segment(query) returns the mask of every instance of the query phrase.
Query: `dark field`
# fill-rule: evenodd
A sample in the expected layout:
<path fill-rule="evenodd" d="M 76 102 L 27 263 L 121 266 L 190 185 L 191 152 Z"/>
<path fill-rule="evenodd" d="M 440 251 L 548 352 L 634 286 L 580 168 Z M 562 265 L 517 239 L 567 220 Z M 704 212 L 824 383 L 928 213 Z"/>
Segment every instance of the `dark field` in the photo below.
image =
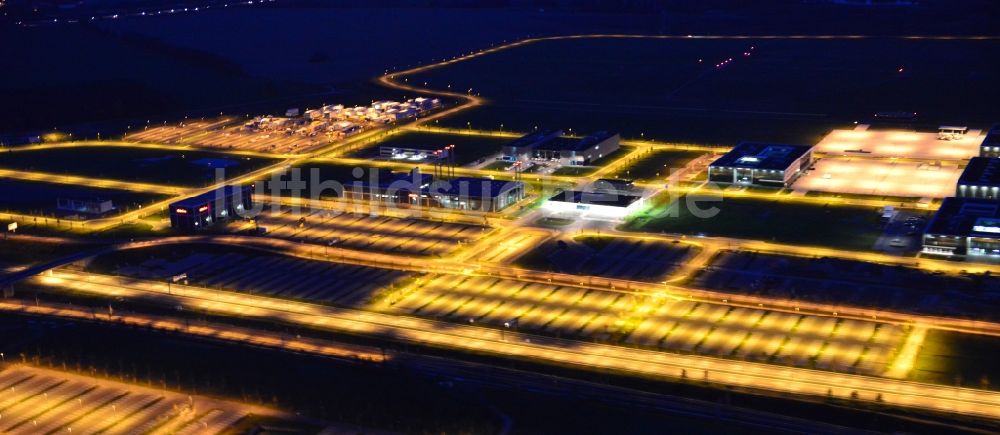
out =
<path fill-rule="evenodd" d="M 674 150 L 658 150 L 651 151 L 630 162 L 618 172 L 612 175 L 617 178 L 640 180 L 663 179 L 670 175 L 672 171 L 681 169 L 691 161 L 704 154 L 703 152 Z"/>
<path fill-rule="evenodd" d="M 989 54 L 997 49 L 997 42 L 906 40 L 873 38 L 858 40 L 712 40 L 682 39 L 585 39 L 542 41 L 418 74 L 409 80 L 427 84 L 430 88 L 470 88 L 494 103 L 442 121 L 449 126 L 497 129 L 502 122 L 507 129 L 529 131 L 537 125 L 581 131 L 606 128 L 621 130 L 624 137 L 644 137 L 679 142 L 733 144 L 742 140 L 814 143 L 831 127 L 869 119 L 876 111 L 903 110 L 918 112 L 922 121 L 935 127 L 937 123 L 958 122 L 983 127 L 1000 117 L 1000 109 L 989 103 L 1000 96 L 994 84 L 1000 77 Z M 719 68 L 714 65 L 731 58 L 732 62 Z"/>
<path fill-rule="evenodd" d="M 271 164 L 277 161 L 264 158 L 234 156 L 202 151 L 181 151 L 117 147 L 77 147 L 8 152 L 0 152 L 0 168 L 75 175 L 107 179 L 193 187 L 209 185 L 215 182 L 216 168 L 225 167 L 226 178 L 231 178 Z"/>
<path fill-rule="evenodd" d="M 877 208 L 820 205 L 742 198 L 727 198 L 703 196 L 691 197 L 701 209 L 717 208 L 718 212 L 714 216 L 703 218 L 694 215 L 687 205 L 688 196 L 682 196 L 670 205 L 651 209 L 637 216 L 625 226 L 626 230 L 741 238 L 790 244 L 811 245 L 854 250 L 871 250 L 882 229 Z M 665 197 L 652 199 L 663 203 Z"/>
<path fill-rule="evenodd" d="M 111 189 L 104 189 L 70 185 L 25 181 L 0 178 L 0 213 L 5 212 L 50 216 L 54 214 L 58 198 L 83 200 L 96 199 L 111 200 L 118 211 L 123 211 L 154 203 L 165 199 L 170 196 Z M 31 222 L 21 222 L 23 226 Z"/>
<path fill-rule="evenodd" d="M 950 385 L 960 385 L 973 388 L 981 388 L 1000 389 L 1000 365 L 995 364 L 1000 354 L 1000 338 L 990 336 L 966 334 L 932 329 L 928 331 L 910 376 L 912 380 Z"/>
<path fill-rule="evenodd" d="M 995 362 L 1000 355 L 1000 338 L 982 335 L 963 334 L 933 329 L 929 331 L 917 356 L 917 360 L 910 378 L 916 381 L 937 383 L 947 385 L 962 385 L 967 387 L 1000 389 L 1000 366 Z"/>

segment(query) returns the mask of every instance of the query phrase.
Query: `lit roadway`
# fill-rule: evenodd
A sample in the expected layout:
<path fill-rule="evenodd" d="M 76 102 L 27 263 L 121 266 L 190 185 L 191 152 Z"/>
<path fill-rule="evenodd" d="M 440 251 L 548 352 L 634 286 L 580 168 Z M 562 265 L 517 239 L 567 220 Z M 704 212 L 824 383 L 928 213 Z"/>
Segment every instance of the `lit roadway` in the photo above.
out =
<path fill-rule="evenodd" d="M 440 347 L 542 361 L 563 365 L 613 370 L 661 379 L 693 379 L 751 389 L 815 396 L 828 396 L 917 408 L 1000 419 L 1000 392 L 925 384 L 886 378 L 881 378 L 652 351 L 554 338 L 373 312 L 350 310 L 252 295 L 174 285 L 169 291 L 164 283 L 142 281 L 126 278 L 60 271 L 34 280 L 41 285 L 72 288 L 79 291 L 115 298 L 140 298 L 199 312 L 264 319 L 303 327 L 394 339 Z"/>
<path fill-rule="evenodd" d="M 179 151 L 197 151 L 237 156 L 275 159 L 276 158 L 295 158 L 299 155 L 258 152 L 235 149 L 224 149 L 202 148 L 190 145 L 166 144 L 124 141 L 120 140 L 85 140 L 83 141 L 42 143 L 8 148 L 3 149 L 2 152 L 20 152 L 59 149 L 98 147 L 118 147 L 122 148 Z"/>
<path fill-rule="evenodd" d="M 172 237 L 130 242 L 109 248 L 109 250 L 124 250 L 162 245 L 204 243 L 243 247 L 308 259 L 416 272 L 491 276 L 527 282 L 549 283 L 584 288 L 650 295 L 658 295 L 739 307 L 762 308 L 781 311 L 868 320 L 873 319 L 890 323 L 922 325 L 940 329 L 977 334 L 1000 335 L 1000 323 L 914 314 L 832 304 L 758 296 L 734 294 L 671 284 L 642 282 L 620 279 L 538 271 L 500 264 L 493 264 L 469 259 L 481 258 L 490 251 L 499 252 L 498 256 L 509 260 L 505 252 L 517 248 L 500 244 L 494 239 L 498 236 L 509 236 L 511 231 L 520 231 L 513 229 L 495 232 L 472 245 L 456 251 L 451 257 L 441 258 L 412 257 L 395 254 L 362 251 L 314 244 L 306 244 L 281 239 L 233 235 L 209 235 Z M 85 255 L 49 263 L 44 270 L 85 258 Z M 527 237 L 518 245 L 524 250 L 540 239 Z M 0 288 L 15 281 L 0 278 Z M 538 238 L 548 234 L 544 230 L 538 230 Z M 35 269 L 33 273 L 41 273 L 43 269 Z"/>
<path fill-rule="evenodd" d="M 819 396 L 849 397 L 854 393 L 864 401 L 881 400 L 890 404 L 1000 418 L 1000 393 L 730 360 L 642 350 L 516 333 L 505 334 L 501 330 L 364 311 L 347 310 L 277 299 L 176 285 L 170 295 L 165 284 L 63 271 L 33 279 L 39 284 L 115 297 L 151 297 L 172 307 L 177 306 L 225 315 L 249 316 L 308 327 L 380 336 L 443 347 L 536 359 L 561 364 L 609 369 L 662 378 L 690 378 L 742 387 Z M 312 259 L 439 274 L 487 275 L 522 281 L 548 283 L 601 290 L 656 295 L 757 308 L 916 325 L 891 375 L 904 377 L 927 327 L 1000 335 L 999 324 L 725 293 L 677 286 L 672 283 L 659 284 L 526 270 L 506 265 L 511 259 L 553 236 L 549 231 L 524 228 L 526 218 L 504 223 L 503 228 L 458 251 L 451 257 L 439 259 L 418 258 L 297 243 L 277 239 L 239 236 L 199 236 L 168 238 L 124 244 L 109 248 L 117 250 L 164 244 L 201 242 L 243 246 Z M 1000 271 L 998 266 L 945 262 L 722 238 L 683 239 L 707 251 L 734 248 L 808 256 L 824 256 L 897 264 L 951 272 Z M 636 35 L 581 35 L 523 40 L 430 65 L 386 74 L 377 80 L 389 88 L 458 99 L 459 104 L 414 121 L 408 128 L 414 128 L 487 102 L 474 94 L 424 89 L 410 84 L 405 76 L 541 40 L 585 38 L 640 38 Z M 353 146 L 376 138 L 387 130 L 375 129 L 219 184 L 185 192 L 189 196 L 211 191 L 225 184 L 251 182 L 322 156 L 336 156 Z M 165 208 L 173 199 L 135 211 L 85 224 L 88 229 L 106 228 Z M 621 157 L 589 177 L 568 177 L 558 180 L 583 185 L 599 175 L 612 173 L 627 160 Z M 693 270 L 704 265 L 710 255 L 698 255 L 672 279 L 680 281 Z M 774 36 L 691 36 L 706 39 L 770 39 Z M 779 37 L 783 39 L 860 39 L 864 36 Z M 672 240 L 664 236 L 613 233 L 617 236 Z M 642 141 L 636 146 L 651 148 L 673 146 Z M 784 196 L 781 201 L 811 201 L 815 199 Z M 983 39 L 979 38 L 929 37 L 920 39 Z M 344 163 L 363 163 L 341 158 L 330 161 Z M 657 39 L 684 39 L 684 36 L 662 36 Z M 270 342 L 272 346 L 287 347 L 291 344 Z M 829 198 L 821 198 L 823 203 L 837 203 Z M 747 197 L 754 193 L 733 193 Z M 56 261 L 43 269 L 60 265 Z M 247 331 L 238 332 L 247 340 Z M 467 174 L 483 174 L 470 169 Z"/>
<path fill-rule="evenodd" d="M 107 179 L 103 179 L 91 177 L 18 170 L 0 169 L 0 178 L 11 178 L 20 180 L 62 184 L 112 189 L 126 190 L 147 193 L 154 193 L 168 195 L 181 195 L 190 188 L 172 186 Z"/>

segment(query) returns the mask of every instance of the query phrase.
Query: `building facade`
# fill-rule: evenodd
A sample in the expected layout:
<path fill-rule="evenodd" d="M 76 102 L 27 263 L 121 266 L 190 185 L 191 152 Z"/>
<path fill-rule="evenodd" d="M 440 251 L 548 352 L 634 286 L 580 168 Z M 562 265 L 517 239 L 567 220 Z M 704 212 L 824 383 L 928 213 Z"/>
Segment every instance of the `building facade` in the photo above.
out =
<path fill-rule="evenodd" d="M 512 142 L 504 147 L 502 152 L 504 160 L 511 161 L 530 159 L 534 159 L 559 162 L 563 165 L 574 166 L 584 166 L 589 165 L 617 151 L 620 147 L 620 137 L 618 133 L 606 131 L 596 132 L 582 138 L 565 137 L 561 130 L 541 130 L 527 135 Z"/>
<path fill-rule="evenodd" d="M 956 197 L 969 198 L 975 198 L 995 200 L 1000 200 L 1000 158 L 975 157 L 971 159 L 960 177 L 956 187 Z"/>
<path fill-rule="evenodd" d="M 111 200 L 93 199 L 81 199 L 57 198 L 57 210 L 64 211 L 68 211 L 93 215 L 101 215 L 110 212 L 115 209 Z"/>
<path fill-rule="evenodd" d="M 639 210 L 645 202 L 643 196 L 635 195 L 571 190 L 562 192 L 550 198 L 542 207 L 551 215 L 565 215 L 578 216 L 587 219 L 621 221 L 631 214 Z"/>
<path fill-rule="evenodd" d="M 219 222 L 240 218 L 253 208 L 253 190 L 251 186 L 228 185 L 219 189 L 170 204 L 170 213 L 171 227 L 179 230 L 190 231 L 203 230 Z"/>
<path fill-rule="evenodd" d="M 787 187 L 810 166 L 812 159 L 812 146 L 756 143 L 745 142 L 735 146 L 732 150 L 715 161 L 708 168 L 709 180 L 713 182 L 774 187 Z"/>
<path fill-rule="evenodd" d="M 987 133 L 983 141 L 980 146 L 980 157 L 991 157 L 995 158 L 1000 157 L 1000 123 L 992 127 Z"/>
<path fill-rule="evenodd" d="M 949 257 L 964 258 L 974 260 L 1000 260 L 1000 202 L 991 200 L 971 198 L 953 198 L 946 198 L 928 225 L 923 236 L 922 253 Z"/>
<path fill-rule="evenodd" d="M 365 180 L 356 180 L 344 183 L 343 197 L 350 199 L 380 202 L 393 205 L 409 205 L 481 211 L 486 212 L 498 212 L 523 199 L 525 195 L 525 184 L 519 181 L 505 181 L 473 177 L 459 177 L 452 179 L 436 179 L 431 175 L 421 173 L 417 167 L 407 173 L 371 170 L 374 175 Z"/>

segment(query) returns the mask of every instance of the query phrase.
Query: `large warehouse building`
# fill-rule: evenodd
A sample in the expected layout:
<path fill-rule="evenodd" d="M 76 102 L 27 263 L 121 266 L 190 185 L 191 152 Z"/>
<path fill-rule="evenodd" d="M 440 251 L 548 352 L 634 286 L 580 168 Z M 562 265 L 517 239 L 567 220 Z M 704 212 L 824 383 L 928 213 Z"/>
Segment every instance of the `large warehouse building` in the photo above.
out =
<path fill-rule="evenodd" d="M 529 158 L 553 161 L 559 161 L 562 165 L 575 166 L 586 166 L 605 157 L 618 150 L 620 146 L 620 135 L 614 132 L 604 131 L 594 133 L 582 138 L 564 137 L 561 130 L 545 130 L 529 134 L 512 142 L 503 148 L 503 158 L 509 161 L 520 160 Z"/>
<path fill-rule="evenodd" d="M 645 202 L 643 196 L 610 192 L 594 192 L 574 190 L 562 192 L 550 198 L 542 207 L 551 215 L 576 216 L 586 219 L 608 220 L 619 221 L 623 220 L 629 215 L 639 210 Z"/>
<path fill-rule="evenodd" d="M 228 185 L 222 188 L 176 202 L 171 204 L 169 209 L 172 228 L 190 231 L 204 229 L 217 222 L 239 217 L 253 207 L 252 186 Z"/>
<path fill-rule="evenodd" d="M 728 153 L 719 158 L 709 166 L 709 180 L 715 182 L 749 185 L 756 185 L 776 187 L 787 187 L 804 171 L 809 167 L 812 157 L 812 146 L 802 145 L 789 145 L 745 142 L 739 144 Z"/>
<path fill-rule="evenodd" d="M 1000 260 L 1000 202 L 990 200 L 969 198 L 946 198 L 926 229 L 923 239 L 922 253 L 952 257 L 962 257 L 973 260 Z"/>
<path fill-rule="evenodd" d="M 977 157 L 970 160 L 964 171 L 958 181 L 956 189 L 956 196 L 966 198 L 976 198 L 996 200 L 1000 199 L 1000 158 Z"/>
<path fill-rule="evenodd" d="M 379 201 L 388 204 L 401 204 L 492 212 L 498 212 L 523 199 L 525 194 L 525 184 L 519 181 L 503 181 L 486 178 L 460 177 L 449 180 L 435 180 L 432 175 L 421 173 L 417 167 L 409 172 L 393 172 L 382 169 L 370 169 L 377 173 L 365 180 L 344 181 L 343 197 L 368 201 Z"/>

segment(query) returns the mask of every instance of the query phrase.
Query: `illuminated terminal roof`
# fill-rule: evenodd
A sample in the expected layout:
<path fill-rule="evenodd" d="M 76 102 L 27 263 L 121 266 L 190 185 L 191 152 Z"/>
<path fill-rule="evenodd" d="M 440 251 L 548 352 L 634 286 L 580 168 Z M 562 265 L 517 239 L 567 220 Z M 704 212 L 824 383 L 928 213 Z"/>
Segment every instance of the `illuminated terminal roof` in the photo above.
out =
<path fill-rule="evenodd" d="M 948 197 L 944 200 L 941 206 L 927 227 L 926 233 L 935 236 L 967 237 L 971 235 L 983 235 L 991 237 L 1000 237 L 1000 229 L 996 223 L 1000 221 L 1000 203 L 994 201 L 981 199 Z"/>
<path fill-rule="evenodd" d="M 712 167 L 742 168 L 772 170 L 785 170 L 796 161 L 808 153 L 812 147 L 807 145 L 792 145 L 743 142 L 711 164 Z"/>
<path fill-rule="evenodd" d="M 996 186 L 1000 186 L 1000 158 L 975 157 L 971 159 L 958 181 L 958 185 L 975 186 L 986 186 L 991 187 Z"/>

